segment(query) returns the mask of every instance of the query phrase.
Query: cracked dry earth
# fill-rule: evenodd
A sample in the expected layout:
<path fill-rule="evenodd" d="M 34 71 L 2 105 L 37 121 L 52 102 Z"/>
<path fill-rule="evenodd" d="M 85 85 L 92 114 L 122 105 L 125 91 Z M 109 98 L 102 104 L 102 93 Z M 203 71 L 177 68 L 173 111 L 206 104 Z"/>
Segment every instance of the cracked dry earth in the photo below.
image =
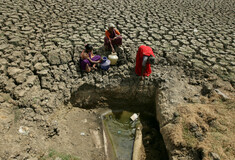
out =
<path fill-rule="evenodd" d="M 169 159 L 235 159 L 234 121 L 235 51 L 235 26 L 234 1 L 224 0 L 205 1 L 201 0 L 135 0 L 107 0 L 103 1 L 89 0 L 0 0 L 0 139 L 0 159 L 7 160 L 13 160 L 29 159 L 34 160 L 43 159 L 49 159 L 48 155 L 51 149 L 60 152 L 73 155 L 85 160 L 101 160 L 106 159 L 102 148 L 97 147 L 92 140 L 90 130 L 96 130 L 100 132 L 98 109 L 84 109 L 71 106 L 70 101 L 72 94 L 79 90 L 80 86 L 89 85 L 96 89 L 113 88 L 121 86 L 129 86 L 131 92 L 141 92 L 149 86 L 155 86 L 159 93 L 156 111 L 156 115 L 165 144 L 168 151 Z M 79 55 L 87 42 L 93 44 L 97 53 L 103 55 L 109 54 L 102 49 L 105 28 L 108 22 L 113 22 L 121 33 L 123 37 L 123 47 L 118 49 L 119 61 L 117 66 L 113 66 L 106 72 L 100 70 L 87 74 L 80 71 L 78 61 Z M 152 67 L 153 73 L 145 82 L 144 88 L 139 88 L 139 78 L 134 75 L 135 55 L 140 44 L 150 45 L 157 55 L 158 63 Z M 22 125 L 24 129 L 24 134 L 18 132 Z M 223 94 L 219 94 L 214 89 L 218 89 Z M 155 156 L 148 159 L 156 159 Z M 84 132 L 85 136 L 79 134 Z M 129 95 L 129 91 L 124 94 Z"/>

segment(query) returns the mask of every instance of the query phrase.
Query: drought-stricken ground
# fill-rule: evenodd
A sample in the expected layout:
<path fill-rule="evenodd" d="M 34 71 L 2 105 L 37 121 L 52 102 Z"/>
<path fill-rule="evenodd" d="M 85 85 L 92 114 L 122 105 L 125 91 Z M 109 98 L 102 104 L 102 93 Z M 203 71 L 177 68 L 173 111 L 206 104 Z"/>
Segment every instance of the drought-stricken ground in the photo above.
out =
<path fill-rule="evenodd" d="M 97 129 L 96 118 L 90 110 L 70 109 L 64 105 L 69 103 L 72 94 L 84 84 L 92 85 L 96 89 L 125 85 L 134 88 L 138 85 L 139 78 L 134 75 L 135 55 L 139 45 L 143 44 L 151 46 L 157 55 L 158 63 L 152 67 L 153 72 L 145 84 L 159 87 L 163 94 L 161 107 L 158 113 L 158 118 L 162 133 L 169 125 L 174 124 L 174 116 L 178 117 L 176 103 L 183 103 L 178 111 L 182 121 L 188 113 L 190 115 L 202 108 L 207 98 L 214 94 L 216 88 L 233 98 L 235 81 L 235 38 L 234 31 L 235 25 L 234 2 L 229 0 L 218 0 L 212 1 L 192 0 L 138 0 L 134 1 L 128 0 L 109 0 L 105 1 L 91 0 L 86 1 L 80 0 L 28 0 L 20 1 L 0 0 L 0 119 L 0 159 L 19 159 L 38 158 L 50 153 L 50 149 L 60 152 L 65 152 L 86 159 L 102 159 L 104 155 L 97 150 L 90 138 L 80 135 L 84 126 L 84 130 Z M 215 157 L 219 155 L 222 159 L 233 159 L 234 150 L 228 147 L 231 143 L 227 143 L 234 135 L 232 114 L 234 110 L 234 105 L 227 105 L 227 100 L 220 105 L 209 102 L 207 107 L 213 105 L 201 115 L 211 112 L 216 112 L 212 117 L 216 117 L 215 126 L 208 126 L 206 136 L 200 136 L 197 129 L 201 130 L 196 120 L 189 123 L 185 120 L 186 132 L 191 134 L 185 138 L 191 138 L 192 142 L 187 144 L 195 146 L 193 136 L 203 137 L 202 143 L 208 142 L 204 150 L 190 154 L 191 149 L 184 146 L 177 146 L 180 151 L 169 153 L 177 157 L 190 158 L 198 156 L 202 153 L 209 154 L 201 157 Z M 123 47 L 118 50 L 119 64 L 110 68 L 108 72 L 99 71 L 82 75 L 79 68 L 78 57 L 87 42 L 95 45 L 98 54 L 107 55 L 108 53 L 98 48 L 102 46 L 106 24 L 112 21 L 123 36 Z M 26 135 L 22 135 L 19 131 L 20 126 L 24 126 L 30 132 Z M 189 105 L 184 103 L 198 103 L 200 107 L 195 109 L 195 105 Z M 80 121 L 85 119 L 89 121 L 84 124 Z M 219 146 L 215 148 L 210 143 L 214 143 Z M 196 127 L 190 131 L 190 125 Z M 221 138 L 224 143 L 217 143 Z M 220 106 L 218 110 L 213 107 Z M 63 117 L 68 116 L 67 121 Z M 198 97 L 203 96 L 204 100 Z"/>
<path fill-rule="evenodd" d="M 27 159 L 31 157 L 42 159 L 53 159 L 57 157 L 61 157 L 68 155 L 75 157 L 79 159 L 91 159 L 104 160 L 104 152 L 103 148 L 96 148 L 94 141 L 92 139 L 92 135 L 91 131 L 96 130 L 102 134 L 99 116 L 95 114 L 95 111 L 90 111 L 83 109 L 76 108 L 68 109 L 67 107 L 63 107 L 65 108 L 45 118 L 49 118 L 46 120 L 52 122 L 43 126 L 38 125 L 37 122 L 29 124 L 28 122 L 23 123 L 16 120 L 11 126 L 11 127 L 5 135 L 1 137 L 1 150 L 0 154 L 2 159 Z M 19 132 L 20 126 L 27 127 L 28 134 Z M 7 115 L 1 112 L 1 116 L 2 124 L 4 124 Z M 20 111 L 16 110 L 16 114 L 20 114 Z M 53 152 L 58 153 L 53 156 Z"/>
<path fill-rule="evenodd" d="M 206 160 L 219 158 L 220 159 L 224 159 L 233 160 L 235 157 L 235 152 L 234 148 L 235 140 L 234 138 L 235 132 L 234 128 L 235 126 L 234 116 L 235 112 L 235 106 L 234 93 L 230 95 L 230 100 L 225 101 L 215 93 L 212 93 L 210 98 L 200 97 L 201 103 L 194 103 L 180 104 L 177 108 L 177 115 L 174 120 L 172 124 L 167 125 L 162 133 L 168 134 L 169 140 L 174 147 L 178 147 L 183 148 L 187 153 L 190 149 L 192 153 L 198 155 L 198 159 L 202 159 Z"/>

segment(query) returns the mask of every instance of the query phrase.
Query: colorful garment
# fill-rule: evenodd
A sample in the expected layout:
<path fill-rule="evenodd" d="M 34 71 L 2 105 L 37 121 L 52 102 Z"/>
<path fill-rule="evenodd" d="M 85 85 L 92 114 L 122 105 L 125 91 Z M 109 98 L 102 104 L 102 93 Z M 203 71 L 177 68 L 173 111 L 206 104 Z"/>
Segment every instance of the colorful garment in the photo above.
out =
<path fill-rule="evenodd" d="M 84 53 L 81 54 L 81 58 L 80 62 L 81 68 L 82 70 L 86 70 L 86 65 L 89 64 L 87 65 L 91 66 L 94 64 L 92 63 L 87 59 L 81 59 L 85 56 L 82 54 L 86 54 Z M 87 53 L 89 54 L 89 58 L 93 61 L 97 61 L 101 59 L 101 56 L 100 55 L 96 55 L 93 57 L 91 57 L 91 53 Z"/>
<path fill-rule="evenodd" d="M 116 34 L 117 35 L 120 35 L 120 33 L 117 29 L 113 29 L 114 34 L 109 32 L 109 30 L 106 30 L 105 33 L 106 37 L 110 38 L 114 38 Z"/>
<path fill-rule="evenodd" d="M 104 39 L 104 45 L 106 45 L 110 47 L 111 47 L 109 41 L 109 37 L 111 40 L 118 35 L 120 35 L 120 32 L 117 30 L 115 28 L 111 34 L 108 30 L 105 31 L 105 35 L 106 35 Z M 111 41 L 112 45 L 114 46 L 115 45 L 119 46 L 122 45 L 122 37 L 120 36 L 118 36 L 115 40 Z"/>
<path fill-rule="evenodd" d="M 87 59 L 82 60 L 81 58 L 80 62 L 81 68 L 82 70 L 86 70 L 86 65 L 89 64 L 87 65 L 91 66 L 91 62 Z"/>
<path fill-rule="evenodd" d="M 141 76 L 142 65 L 143 61 L 143 56 L 147 56 L 149 57 L 151 55 L 155 57 L 155 56 L 151 47 L 147 46 L 141 45 L 138 50 L 136 57 L 136 61 L 135 72 L 137 75 Z M 146 65 L 145 69 L 143 73 L 143 76 L 149 76 L 151 73 L 151 66 L 149 62 L 147 62 Z"/>
<path fill-rule="evenodd" d="M 89 53 L 89 57 L 90 57 L 92 61 L 97 61 L 101 59 L 101 56 L 99 55 L 95 55 L 95 56 L 91 58 L 91 55 Z"/>

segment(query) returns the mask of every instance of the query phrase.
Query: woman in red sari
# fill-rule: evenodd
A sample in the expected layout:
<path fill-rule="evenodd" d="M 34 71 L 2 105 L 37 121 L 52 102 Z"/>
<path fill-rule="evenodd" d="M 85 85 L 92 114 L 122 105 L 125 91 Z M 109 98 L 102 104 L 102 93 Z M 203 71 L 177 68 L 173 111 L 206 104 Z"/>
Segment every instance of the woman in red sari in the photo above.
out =
<path fill-rule="evenodd" d="M 143 45 L 141 45 L 138 50 L 136 57 L 136 61 L 135 72 L 137 75 L 142 76 L 142 80 L 144 77 L 145 76 L 149 76 L 151 73 L 151 64 L 154 64 L 155 60 L 155 56 L 151 47 Z"/>

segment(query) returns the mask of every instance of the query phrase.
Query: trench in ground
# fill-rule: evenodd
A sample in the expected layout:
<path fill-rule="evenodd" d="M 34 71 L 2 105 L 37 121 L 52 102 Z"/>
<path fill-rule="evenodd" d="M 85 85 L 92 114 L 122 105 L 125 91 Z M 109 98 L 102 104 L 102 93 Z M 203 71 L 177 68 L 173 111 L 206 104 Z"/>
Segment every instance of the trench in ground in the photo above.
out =
<path fill-rule="evenodd" d="M 110 109 L 114 112 L 119 111 L 125 111 L 133 113 L 139 113 L 140 117 L 139 119 L 143 127 L 142 132 L 142 140 L 144 148 L 145 158 L 147 160 L 169 160 L 167 152 L 159 127 L 158 123 L 156 119 L 156 95 L 157 87 L 155 86 L 140 87 L 136 86 L 132 86 L 124 85 L 117 87 L 101 89 L 96 88 L 93 86 L 85 84 L 72 94 L 71 100 L 71 104 L 75 107 L 79 107 L 83 108 L 88 109 L 98 108 Z"/>

